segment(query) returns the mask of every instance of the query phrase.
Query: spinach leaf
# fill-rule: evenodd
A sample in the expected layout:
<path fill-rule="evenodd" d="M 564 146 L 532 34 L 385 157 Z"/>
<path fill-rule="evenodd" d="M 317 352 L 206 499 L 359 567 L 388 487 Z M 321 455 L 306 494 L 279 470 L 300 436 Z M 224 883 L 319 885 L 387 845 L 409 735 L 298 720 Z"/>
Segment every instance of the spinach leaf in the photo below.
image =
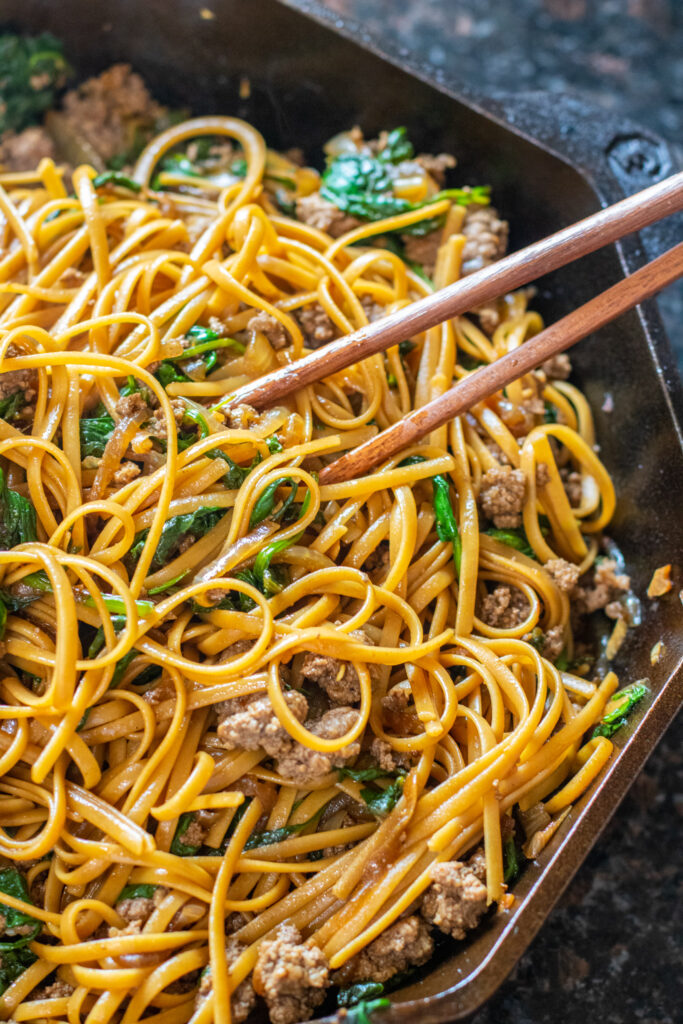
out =
<path fill-rule="evenodd" d="M 282 478 L 274 481 L 265 488 L 255 503 L 250 519 L 250 525 L 252 529 L 267 518 L 278 520 L 292 503 L 296 494 L 296 487 L 290 478 Z M 277 513 L 272 512 L 277 500 L 276 496 L 279 488 L 284 486 L 290 486 L 290 492 Z"/>
<path fill-rule="evenodd" d="M 79 424 L 81 455 L 82 459 L 89 456 L 101 457 L 104 453 L 105 447 L 113 432 L 115 425 L 114 419 L 109 414 L 96 417 L 81 419 Z"/>
<path fill-rule="evenodd" d="M 362 789 L 360 794 L 369 810 L 378 817 L 384 817 L 388 815 L 401 797 L 405 780 L 405 773 L 399 773 L 397 777 L 387 788 L 382 790 L 366 788 Z"/>
<path fill-rule="evenodd" d="M 169 360 L 163 360 L 155 372 L 154 375 L 165 389 L 169 384 L 175 382 L 188 382 L 190 379 L 187 375 L 176 367 L 173 361 Z"/>
<path fill-rule="evenodd" d="M 38 959 L 28 948 L 4 949 L 0 958 L 0 997 L 22 973 Z"/>
<path fill-rule="evenodd" d="M 172 517 L 164 524 L 157 548 L 149 570 L 154 571 L 162 567 L 171 560 L 181 542 L 192 535 L 195 542 L 211 530 L 225 514 L 225 509 L 213 507 L 205 507 L 192 512 Z M 145 529 L 137 533 L 127 555 L 127 559 L 136 562 L 139 558 L 149 531 Z"/>
<path fill-rule="evenodd" d="M 141 185 L 129 176 L 118 170 L 110 169 L 99 174 L 92 180 L 92 184 L 95 189 L 108 185 L 113 185 L 137 193 L 141 192 Z"/>
<path fill-rule="evenodd" d="M 522 527 L 503 529 L 491 528 L 485 531 L 486 535 L 491 537 L 495 540 L 521 552 L 528 557 L 536 559 L 536 555 L 528 540 L 525 532 Z"/>
<path fill-rule="evenodd" d="M 393 773 L 387 771 L 377 766 L 372 766 L 359 769 L 348 768 L 343 766 L 336 769 L 340 779 L 349 778 L 354 781 L 360 782 L 373 781 L 378 778 L 384 778 L 391 777 Z"/>
<path fill-rule="evenodd" d="M 283 587 L 282 582 L 271 568 L 270 564 L 275 555 L 298 543 L 303 536 L 303 530 L 287 538 L 283 538 L 269 543 L 260 551 L 255 560 L 253 571 L 259 588 L 267 596 L 272 596 L 280 592 Z M 310 492 L 307 492 L 301 507 L 301 518 L 306 513 L 310 500 Z M 286 501 L 277 516 L 281 515 L 287 506 Z"/>
<path fill-rule="evenodd" d="M 308 826 L 317 824 L 323 812 L 324 808 L 320 808 L 312 817 L 302 823 L 286 825 L 276 829 L 257 832 L 252 833 L 245 844 L 244 851 L 263 846 L 272 845 L 300 832 Z"/>
<path fill-rule="evenodd" d="M 625 688 L 613 697 L 613 701 L 619 701 L 618 706 L 604 716 L 601 722 L 593 731 L 592 738 L 601 736 L 610 737 L 619 729 L 627 723 L 629 713 L 650 691 L 644 681 L 638 681 Z"/>
<path fill-rule="evenodd" d="M 22 911 L 0 903 L 0 913 L 5 919 L 4 936 L 9 940 L 0 942 L 0 958 L 4 960 L 5 951 L 16 950 L 27 945 L 33 940 L 41 929 L 41 923 L 34 918 Z M 32 903 L 25 878 L 16 868 L 11 867 L 0 870 L 0 892 L 28 903 Z M 16 936 L 13 940 L 9 938 L 13 932 Z"/>
<path fill-rule="evenodd" d="M 377 998 L 367 1002 L 363 1000 L 348 1008 L 345 1018 L 345 1024 L 371 1024 L 371 1015 L 379 1010 L 387 1008 L 390 1004 L 389 998 Z"/>
<path fill-rule="evenodd" d="M 0 401 L 0 417 L 8 422 L 13 420 L 26 403 L 25 395 L 23 391 L 19 390 L 7 396 Z"/>
<path fill-rule="evenodd" d="M 127 899 L 144 898 L 153 898 L 154 894 L 158 888 L 157 885 L 141 883 L 139 884 L 126 885 L 117 898 L 116 903 Z"/>
<path fill-rule="evenodd" d="M 504 882 L 508 885 L 513 884 L 520 874 L 521 868 L 521 864 L 520 855 L 513 836 L 503 844 L 504 872 Z"/>
<path fill-rule="evenodd" d="M 378 154 L 378 159 L 382 161 L 397 164 L 405 160 L 410 160 L 414 155 L 414 147 L 407 137 L 407 130 L 403 125 L 391 131 L 387 136 L 385 146 Z"/>
<path fill-rule="evenodd" d="M 450 484 L 448 478 L 442 474 L 437 474 L 432 478 L 433 490 L 433 505 L 436 521 L 436 530 L 439 540 L 446 542 L 451 541 L 453 546 L 453 557 L 457 575 L 460 575 L 462 552 L 462 544 L 455 514 L 450 497 Z M 400 462 L 399 467 L 413 465 L 426 461 L 424 456 L 416 454 L 408 457 Z"/>
<path fill-rule="evenodd" d="M 7 550 L 12 548 L 19 544 L 36 541 L 37 537 L 36 526 L 36 512 L 32 503 L 25 497 L 7 487 L 3 471 L 0 468 L 0 549 Z"/>
<path fill-rule="evenodd" d="M 337 1005 L 340 1007 L 352 1007 L 359 1003 L 383 995 L 386 986 L 380 982 L 366 981 L 368 982 L 359 982 L 339 990 L 337 994 Z M 381 1000 L 381 1002 L 388 1004 L 388 1000 Z"/>
<path fill-rule="evenodd" d="M 2 71 L 0 115 L 0 134 L 10 131 L 20 132 L 26 127 L 39 121 L 43 112 L 53 106 L 58 92 L 65 82 L 70 69 L 63 55 L 61 43 L 48 32 L 35 37 L 21 36 L 8 33 L 0 36 L 0 67 Z"/>
<path fill-rule="evenodd" d="M 182 837 L 186 834 L 194 819 L 194 812 L 185 812 L 180 817 L 170 848 L 171 853 L 178 856 L 195 856 L 199 851 L 201 846 L 188 845 L 182 841 Z"/>

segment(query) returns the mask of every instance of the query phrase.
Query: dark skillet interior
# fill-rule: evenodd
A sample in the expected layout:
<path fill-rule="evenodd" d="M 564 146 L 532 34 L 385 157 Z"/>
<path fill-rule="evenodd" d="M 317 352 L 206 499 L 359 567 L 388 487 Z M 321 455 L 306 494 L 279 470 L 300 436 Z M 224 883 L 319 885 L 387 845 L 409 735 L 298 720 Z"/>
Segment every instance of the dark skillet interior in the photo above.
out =
<path fill-rule="evenodd" d="M 452 152 L 458 156 L 457 183 L 490 183 L 496 206 L 511 223 L 513 249 L 593 212 L 600 203 L 580 172 L 539 146 L 273 0 L 207 0 L 217 17 L 203 21 L 199 3 L 131 0 L 46 3 L 42 0 L 7 0 L 3 5 L 5 23 L 28 33 L 49 29 L 64 41 L 69 58 L 83 77 L 120 60 L 132 62 L 160 100 L 201 113 L 230 113 L 253 121 L 273 147 L 302 146 L 311 162 L 321 165 L 321 144 L 332 135 L 357 123 L 369 134 L 404 123 L 419 150 Z M 630 634 L 616 664 L 624 683 L 649 675 L 654 693 L 653 704 L 616 737 L 622 751 L 591 791 L 575 807 L 560 833 L 518 883 L 516 909 L 490 921 L 468 945 L 446 953 L 439 967 L 397 995 L 390 1019 L 406 1019 L 418 1012 L 422 1023 L 459 1019 L 477 1007 L 501 981 L 529 942 L 592 844 L 674 712 L 680 697 L 680 679 L 673 678 L 683 653 L 682 613 L 678 594 L 683 543 L 683 463 L 680 440 L 647 331 L 648 324 L 635 311 L 576 348 L 572 357 L 578 380 L 593 406 L 601 456 L 614 477 L 620 501 L 612 532 L 623 552 L 637 592 L 643 596 L 654 567 L 673 562 L 677 587 L 664 601 L 644 601 L 644 625 Z M 536 305 L 548 318 L 557 318 L 620 278 L 622 270 L 614 247 L 542 280 Z M 650 649 L 661 638 L 666 652 L 656 667 L 650 665 Z M 253 91 L 247 101 L 237 97 L 241 77 L 249 77 Z M 614 412 L 601 411 L 606 394 L 613 395 Z"/>

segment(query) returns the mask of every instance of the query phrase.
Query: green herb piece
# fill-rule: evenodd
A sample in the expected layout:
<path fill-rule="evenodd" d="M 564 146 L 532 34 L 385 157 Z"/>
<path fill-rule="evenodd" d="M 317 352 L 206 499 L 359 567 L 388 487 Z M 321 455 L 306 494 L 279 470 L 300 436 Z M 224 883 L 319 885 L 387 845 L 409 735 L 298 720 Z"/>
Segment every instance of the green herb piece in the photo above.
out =
<path fill-rule="evenodd" d="M 128 899 L 143 898 L 152 898 L 158 887 L 157 885 L 141 883 L 142 884 L 133 884 L 125 886 L 117 898 L 116 903 Z"/>
<path fill-rule="evenodd" d="M 386 374 L 387 383 L 389 387 L 396 387 L 398 382 L 396 377 L 394 373 L 389 370 Z"/>
<path fill-rule="evenodd" d="M 92 181 L 92 185 L 96 189 L 107 185 L 111 185 L 126 189 L 138 194 L 141 190 L 141 185 L 127 175 L 118 170 L 111 169 L 97 175 Z"/>
<path fill-rule="evenodd" d="M 508 885 L 513 884 L 520 874 L 521 866 L 520 855 L 513 837 L 506 841 L 503 846 L 504 874 L 504 882 Z"/>
<path fill-rule="evenodd" d="M 0 65 L 2 77 L 0 84 L 0 135 L 8 131 L 20 132 L 25 128 L 39 121 L 44 111 L 54 106 L 58 91 L 64 85 L 70 69 L 58 40 L 48 32 L 35 37 L 24 37 L 8 33 L 0 36 Z"/>
<path fill-rule="evenodd" d="M 7 606 L 1 596 L 0 599 L 0 640 L 4 635 L 7 620 L 8 612 Z"/>
<path fill-rule="evenodd" d="M 158 586 L 148 590 L 147 593 L 151 596 L 155 596 L 169 590 L 187 576 L 190 570 L 186 569 L 177 576 L 171 580 Z"/>
<path fill-rule="evenodd" d="M 275 520 L 279 519 L 294 500 L 296 493 L 296 485 L 288 478 L 281 478 L 274 481 L 263 490 L 255 504 L 250 519 L 250 528 L 253 528 L 268 518 Z M 277 513 L 273 512 L 277 499 L 277 491 L 284 486 L 290 486 L 290 492 Z"/>
<path fill-rule="evenodd" d="M 182 841 L 182 837 L 187 833 L 194 819 L 194 812 L 184 812 L 180 817 L 170 848 L 170 852 L 177 856 L 195 856 L 199 851 L 201 847 L 187 844 Z"/>
<path fill-rule="evenodd" d="M 337 994 L 337 1005 L 340 1007 L 351 1007 L 361 1002 L 381 996 L 385 990 L 385 985 L 380 982 L 369 982 L 359 982 L 339 990 Z M 380 1000 L 384 1002 L 388 1004 L 388 1000 Z"/>
<path fill-rule="evenodd" d="M 438 538 L 443 542 L 451 541 L 453 545 L 453 556 L 457 575 L 460 575 L 462 552 L 462 544 L 456 519 L 450 497 L 450 486 L 448 478 L 444 475 L 440 474 L 433 477 L 433 503 L 436 519 L 436 530 Z"/>
<path fill-rule="evenodd" d="M 23 391 L 19 390 L 7 396 L 0 401 L 0 418 L 9 422 L 16 418 L 19 412 L 26 403 L 25 395 Z"/>
<path fill-rule="evenodd" d="M 225 509 L 213 507 L 205 507 L 192 512 L 172 517 L 166 521 L 162 530 L 158 545 L 149 570 L 154 571 L 163 567 L 172 557 L 182 541 L 191 536 L 195 542 L 211 530 L 225 514 Z M 127 557 L 134 562 L 138 560 L 144 546 L 149 530 L 145 529 L 136 535 Z"/>
<path fill-rule="evenodd" d="M 348 1009 L 345 1018 L 345 1024 L 371 1024 L 371 1015 L 377 1011 L 386 1008 L 390 1006 L 390 1000 L 385 997 L 367 1002 L 363 1000 Z"/>
<path fill-rule="evenodd" d="M 380 790 L 365 788 L 361 790 L 361 796 L 369 810 L 378 817 L 386 817 L 395 806 L 402 794 L 405 780 L 405 773 L 399 773 L 397 778 L 385 789 Z"/>
<path fill-rule="evenodd" d="M 569 659 L 565 647 L 557 658 L 554 663 L 557 669 L 562 672 L 567 672 L 569 665 Z"/>
<path fill-rule="evenodd" d="M 116 595 L 106 594 L 101 594 L 104 604 L 108 611 L 121 615 L 126 614 L 126 606 L 124 600 Z M 153 612 L 155 607 L 154 603 L 146 600 L 135 600 L 135 605 L 139 616 L 145 618 Z M 89 607 L 96 608 L 97 606 L 94 599 L 90 594 L 82 598 L 82 603 Z"/>
<path fill-rule="evenodd" d="M 230 166 L 231 173 L 238 177 L 245 177 L 247 172 L 247 161 L 243 157 L 234 161 Z"/>
<path fill-rule="evenodd" d="M 272 559 L 281 552 L 298 543 L 303 536 L 303 530 L 287 538 L 276 540 L 266 545 L 258 554 L 254 563 L 253 571 L 259 587 L 266 596 L 272 596 L 282 590 L 282 583 L 270 566 Z M 301 507 L 300 519 L 304 516 L 310 503 L 310 492 L 307 492 Z M 286 501 L 277 516 L 281 515 L 288 505 Z"/>
<path fill-rule="evenodd" d="M 619 729 L 627 723 L 629 714 L 632 710 L 649 692 L 648 686 L 642 681 L 637 681 L 613 696 L 611 701 L 619 701 L 618 706 L 604 716 L 601 722 L 593 731 L 592 738 L 603 736 L 610 738 Z"/>
<path fill-rule="evenodd" d="M 19 544 L 37 541 L 36 522 L 36 512 L 32 503 L 25 497 L 7 487 L 3 471 L 0 468 L 0 550 L 8 550 Z"/>
<path fill-rule="evenodd" d="M 385 770 L 377 766 L 372 766 L 360 769 L 348 768 L 344 766 L 337 768 L 339 779 L 348 778 L 354 781 L 360 782 L 373 781 L 378 778 L 384 778 L 391 777 L 392 773 Z"/>
<path fill-rule="evenodd" d="M 81 455 L 82 459 L 90 456 L 101 457 L 104 453 L 105 448 L 112 435 L 115 425 L 114 419 L 108 415 L 81 419 L 79 424 Z"/>
<path fill-rule="evenodd" d="M 544 422 L 554 424 L 558 422 L 558 410 L 555 405 L 546 401 L 544 404 Z"/>
<path fill-rule="evenodd" d="M 155 371 L 154 375 L 164 388 L 167 388 L 169 384 L 176 382 L 186 382 L 191 379 L 183 372 L 177 368 L 171 360 L 163 360 Z"/>
<path fill-rule="evenodd" d="M 418 346 L 412 341 L 407 339 L 400 342 L 398 346 L 400 356 L 405 357 Z"/>
<path fill-rule="evenodd" d="M 6 951 L 13 951 L 24 947 L 33 940 L 41 929 L 41 923 L 34 918 L 20 910 L 0 903 L 0 913 L 4 919 L 4 928 L 3 937 L 8 940 L 0 942 L 0 959 L 4 960 Z M 25 878 L 16 868 L 11 867 L 0 870 L 0 892 L 28 903 L 32 903 Z"/>
<path fill-rule="evenodd" d="M 485 531 L 486 535 L 491 537 L 495 540 L 512 548 L 531 558 L 536 558 L 535 552 L 529 543 L 525 532 L 522 527 L 516 528 L 503 529 L 491 528 Z"/>
<path fill-rule="evenodd" d="M 384 147 L 378 154 L 378 159 L 382 161 L 397 164 L 405 160 L 410 160 L 414 155 L 414 147 L 407 137 L 407 130 L 403 125 L 388 133 Z"/>
<path fill-rule="evenodd" d="M 0 996 L 8 989 L 13 982 L 17 980 L 23 972 L 37 960 L 36 955 L 31 952 L 28 948 L 19 948 L 3 950 L 0 960 Z"/>
<path fill-rule="evenodd" d="M 278 843 L 289 837 L 302 831 L 307 827 L 317 823 L 322 815 L 324 808 L 320 808 L 319 811 L 306 821 L 298 824 L 294 824 L 286 825 L 276 829 L 256 832 L 252 833 L 245 844 L 244 851 L 249 850 L 259 847 L 271 845 Z"/>

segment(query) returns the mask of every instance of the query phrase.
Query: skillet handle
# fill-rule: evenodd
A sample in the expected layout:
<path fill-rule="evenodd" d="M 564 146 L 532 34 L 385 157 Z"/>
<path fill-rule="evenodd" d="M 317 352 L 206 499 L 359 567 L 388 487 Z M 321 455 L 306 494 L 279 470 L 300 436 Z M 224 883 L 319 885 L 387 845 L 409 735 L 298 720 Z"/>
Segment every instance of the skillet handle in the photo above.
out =
<path fill-rule="evenodd" d="M 487 108 L 492 109 L 518 130 L 526 133 L 581 171 L 594 187 L 603 203 L 608 204 L 641 190 L 683 168 L 683 152 L 640 125 L 625 119 L 618 119 L 602 108 L 577 96 L 551 94 L 539 91 L 498 96 L 485 102 Z M 636 265 L 660 255 L 683 238 L 683 215 L 676 215 L 641 232 L 640 236 L 645 250 L 640 259 L 634 250 L 629 253 Z"/>

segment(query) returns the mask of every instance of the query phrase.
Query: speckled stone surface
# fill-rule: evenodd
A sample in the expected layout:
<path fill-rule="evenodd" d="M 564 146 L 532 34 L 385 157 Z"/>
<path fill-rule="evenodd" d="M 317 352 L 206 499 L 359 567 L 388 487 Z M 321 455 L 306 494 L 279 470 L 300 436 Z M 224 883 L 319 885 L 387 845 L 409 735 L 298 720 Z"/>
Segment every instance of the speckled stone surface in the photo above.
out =
<path fill-rule="evenodd" d="M 683 1016 L 683 721 L 680 716 L 654 754 L 561 901 L 508 981 L 472 1020 L 475 1024 L 682 1024 Z M 378 39 L 387 38 L 419 53 L 437 66 L 457 66 L 458 76 L 484 94 L 523 89 L 573 90 L 621 115 L 642 121 L 672 143 L 683 142 L 683 1 L 674 0 L 467 0 L 322 0 L 333 10 L 362 20 Z M 683 295 L 680 289 L 668 293 L 662 305 L 667 327 L 683 365 Z"/>
<path fill-rule="evenodd" d="M 639 121 L 662 136 L 677 151 L 683 167 L 683 0 L 320 0 L 329 10 L 359 19 L 377 40 L 387 40 L 456 76 L 483 96 L 540 89 L 556 93 L 574 92 L 619 116 Z M 683 284 L 678 284 L 660 295 L 660 309 L 683 374 Z"/>

